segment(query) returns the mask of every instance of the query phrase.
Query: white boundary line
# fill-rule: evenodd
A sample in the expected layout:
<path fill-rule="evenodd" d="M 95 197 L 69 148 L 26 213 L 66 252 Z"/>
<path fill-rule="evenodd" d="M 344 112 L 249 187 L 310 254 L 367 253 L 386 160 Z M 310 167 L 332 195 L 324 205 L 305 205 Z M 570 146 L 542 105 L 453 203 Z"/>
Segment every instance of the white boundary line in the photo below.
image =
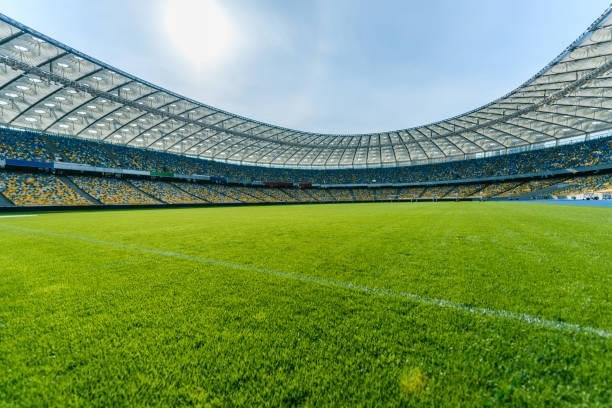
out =
<path fill-rule="evenodd" d="M 0 215 L 0 219 L 9 218 L 20 218 L 33 217 L 37 217 L 37 215 L 33 214 L 26 215 L 22 214 L 23 215 Z"/>
<path fill-rule="evenodd" d="M 543 328 L 572 333 L 583 333 L 605 338 L 612 338 L 612 331 L 600 328 L 547 319 L 527 314 L 498 309 L 471 306 L 443 299 L 433 298 L 412 293 L 389 289 L 364 286 L 343 281 L 280 271 L 222 260 L 139 246 L 102 240 L 83 235 L 62 233 L 4 224 L 0 228 L 7 230 L 28 235 L 44 235 L 110 247 L 123 250 L 190 261 L 202 264 L 225 267 L 231 269 L 257 273 L 275 277 L 328 287 L 343 289 L 386 298 L 404 299 L 416 303 L 454 310 L 461 312 L 495 318 L 516 321 Z"/>

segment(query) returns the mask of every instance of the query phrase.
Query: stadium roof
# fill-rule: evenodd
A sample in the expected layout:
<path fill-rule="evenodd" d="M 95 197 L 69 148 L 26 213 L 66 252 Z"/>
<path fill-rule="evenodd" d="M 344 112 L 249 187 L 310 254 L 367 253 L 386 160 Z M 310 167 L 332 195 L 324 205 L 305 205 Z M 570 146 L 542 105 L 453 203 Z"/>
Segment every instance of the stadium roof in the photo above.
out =
<path fill-rule="evenodd" d="M 165 151 L 221 161 L 268 166 L 282 166 L 298 168 L 336 168 L 398 166 L 437 161 L 454 160 L 502 153 L 544 144 L 554 145 L 564 141 L 612 130 L 612 6 L 582 35 L 541 71 L 510 93 L 482 107 L 452 118 L 413 128 L 369 134 L 321 134 L 289 129 L 264 123 L 227 112 L 181 96 L 140 79 L 77 51 L 0 14 L 0 122 L 7 125 L 130 146 Z"/>

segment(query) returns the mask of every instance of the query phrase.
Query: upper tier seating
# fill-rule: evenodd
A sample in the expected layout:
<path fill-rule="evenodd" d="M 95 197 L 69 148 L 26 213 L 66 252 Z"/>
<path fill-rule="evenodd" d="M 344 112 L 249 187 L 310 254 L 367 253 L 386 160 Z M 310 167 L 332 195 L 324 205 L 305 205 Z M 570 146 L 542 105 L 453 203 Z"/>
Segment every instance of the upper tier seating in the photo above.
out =
<path fill-rule="evenodd" d="M 321 184 L 371 183 L 406 182 L 422 182 L 452 180 L 536 173 L 567 168 L 612 163 L 612 139 L 610 138 L 534 151 L 480 159 L 425 165 L 380 169 L 308 170 L 280 169 L 252 166 L 240 166 L 153 151 L 84 140 L 5 129 L 0 129 L 0 158 L 47 161 L 62 161 L 93 165 L 99 167 L 122 168 L 190 175 L 199 174 L 223 177 L 247 181 L 276 181 L 309 182 Z"/>
<path fill-rule="evenodd" d="M 51 137 L 49 137 L 27 132 L 14 132 L 0 128 L 0 158 L 6 158 L 19 159 L 33 161 L 54 161 L 54 155 L 53 150 L 50 146 Z"/>

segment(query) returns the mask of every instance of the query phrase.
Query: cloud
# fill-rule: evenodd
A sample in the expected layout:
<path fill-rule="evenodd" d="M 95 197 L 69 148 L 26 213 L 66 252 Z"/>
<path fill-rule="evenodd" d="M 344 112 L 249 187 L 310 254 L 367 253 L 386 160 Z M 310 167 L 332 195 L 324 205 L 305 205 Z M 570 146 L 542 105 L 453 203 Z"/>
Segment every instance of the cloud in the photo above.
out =
<path fill-rule="evenodd" d="M 211 74 L 221 69 L 226 65 L 234 61 L 239 54 L 241 46 L 240 42 L 244 40 L 239 26 L 233 18 L 230 12 L 218 0 L 163 0 L 158 3 L 163 38 L 177 57 L 181 59 L 199 74 L 207 73 Z"/>

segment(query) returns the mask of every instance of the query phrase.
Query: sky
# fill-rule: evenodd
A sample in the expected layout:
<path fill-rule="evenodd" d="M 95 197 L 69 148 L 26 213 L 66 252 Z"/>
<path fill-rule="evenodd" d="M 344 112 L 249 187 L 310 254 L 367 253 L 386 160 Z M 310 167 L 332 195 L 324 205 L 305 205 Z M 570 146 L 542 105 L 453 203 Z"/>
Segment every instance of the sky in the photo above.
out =
<path fill-rule="evenodd" d="M 97 2 L 82 0 L 0 0 L 0 12 L 89 55 L 155 84 L 210 105 L 238 114 L 277 125 L 309 131 L 332 133 L 359 133 L 400 129 L 444 119 L 473 109 L 504 95 L 535 74 L 575 39 L 605 10 L 609 3 L 603 0 L 300 0 L 106 0 Z"/>

